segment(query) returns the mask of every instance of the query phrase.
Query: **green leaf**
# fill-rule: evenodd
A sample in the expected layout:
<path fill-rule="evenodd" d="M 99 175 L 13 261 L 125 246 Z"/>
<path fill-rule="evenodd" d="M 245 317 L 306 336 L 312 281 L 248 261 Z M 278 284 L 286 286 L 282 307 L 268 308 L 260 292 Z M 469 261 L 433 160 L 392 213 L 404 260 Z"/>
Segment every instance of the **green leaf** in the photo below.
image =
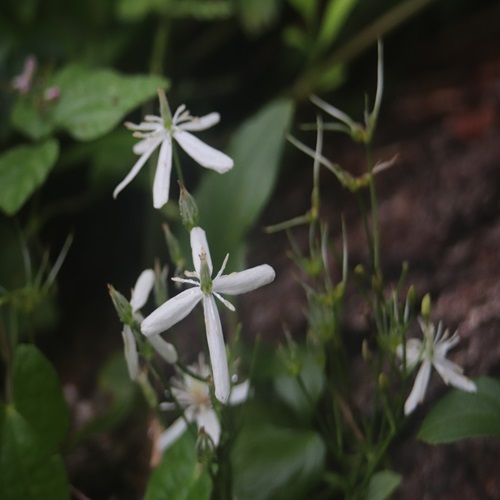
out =
<path fill-rule="evenodd" d="M 255 222 L 271 196 L 277 178 L 284 142 L 284 135 L 293 117 L 293 103 L 288 100 L 277 100 L 272 102 L 242 125 L 233 136 L 228 153 L 234 160 L 234 168 L 223 176 L 210 172 L 205 175 L 195 196 L 200 212 L 200 225 L 206 230 L 214 264 L 221 263 L 228 251 L 233 257 L 228 264 L 228 268 L 234 265 L 235 260 L 242 248 L 242 242 L 248 230 Z"/>
<path fill-rule="evenodd" d="M 369 482 L 366 500 L 385 500 L 391 495 L 400 484 L 402 479 L 400 475 L 392 471 L 384 470 L 374 474 Z"/>
<path fill-rule="evenodd" d="M 472 437 L 487 436 L 500 436 L 500 381 L 487 377 L 476 379 L 477 393 L 468 393 L 457 389 L 453 390 L 441 399 L 425 418 L 417 437 L 426 442 L 433 444 L 448 443 Z"/>
<path fill-rule="evenodd" d="M 63 500 L 69 498 L 69 488 L 63 464 L 59 455 L 46 452 L 43 436 L 36 433 L 32 425 L 16 410 L 15 406 L 7 406 L 0 404 L 0 499 L 5 500 Z"/>
<path fill-rule="evenodd" d="M 20 146 L 12 149 L 0 156 L 0 208 L 9 215 L 13 215 L 18 211 L 37 188 L 42 185 L 57 159 L 59 148 L 58 143 L 54 140 L 49 140 L 39 145 L 33 146 Z"/>
<path fill-rule="evenodd" d="M 149 76 L 126 76 L 107 69 L 97 70 L 88 69 L 81 66 L 71 65 L 60 71 L 54 78 L 54 84 L 60 87 L 61 95 L 54 112 L 54 119 L 56 124 L 65 129 L 77 140 L 86 141 L 95 139 L 102 136 L 112 130 L 131 111 L 145 101 L 155 95 L 158 87 L 168 88 L 168 83 L 163 77 Z"/>
<path fill-rule="evenodd" d="M 34 140 L 39 140 L 49 136 L 53 131 L 55 127 L 54 118 L 54 114 L 55 102 L 46 102 L 39 96 L 27 95 L 29 96 L 19 96 L 14 105 L 11 118 L 13 126 L 18 130 Z"/>
<path fill-rule="evenodd" d="M 303 499 L 308 486 L 314 483 L 324 471 L 325 445 L 317 433 L 308 430 L 286 429 L 268 425 L 243 428 L 239 435 L 232 451 L 234 479 L 234 495 L 241 500 L 248 500 L 257 498 L 261 500 L 271 498 L 276 500 L 285 499 Z"/>
<path fill-rule="evenodd" d="M 40 447 L 47 454 L 54 453 L 58 448 L 66 434 L 69 424 L 69 418 L 66 403 L 64 399 L 57 374 L 50 363 L 35 346 L 26 344 L 17 346 L 14 358 L 13 367 L 13 402 L 16 410 L 29 424 L 37 435 Z"/>
<path fill-rule="evenodd" d="M 57 451 L 67 432 L 69 421 L 67 409 L 55 369 L 34 345 L 19 345 L 15 351 L 12 372 L 12 404 L 0 406 L 0 498 L 5 499 L 41 500 L 50 499 L 56 500 L 69 498 L 67 479 L 62 461 Z"/>
<path fill-rule="evenodd" d="M 304 418 L 310 418 L 316 411 L 316 404 L 323 391 L 325 381 L 322 363 L 310 352 L 304 350 L 300 352 L 300 371 L 297 377 L 283 374 L 275 377 L 274 382 L 274 387 L 281 400 L 294 410 L 296 414 Z"/>
<path fill-rule="evenodd" d="M 173 443 L 164 453 L 160 463 L 151 476 L 144 500 L 170 499 L 189 500 L 209 500 L 211 492 L 211 481 L 207 471 L 197 462 L 196 441 L 191 433 L 186 432 Z"/>
<path fill-rule="evenodd" d="M 336 39 L 348 16 L 356 4 L 358 0 L 330 0 L 323 17 L 323 21 L 318 38 L 318 46 L 320 50 L 327 47 L 329 45 Z"/>

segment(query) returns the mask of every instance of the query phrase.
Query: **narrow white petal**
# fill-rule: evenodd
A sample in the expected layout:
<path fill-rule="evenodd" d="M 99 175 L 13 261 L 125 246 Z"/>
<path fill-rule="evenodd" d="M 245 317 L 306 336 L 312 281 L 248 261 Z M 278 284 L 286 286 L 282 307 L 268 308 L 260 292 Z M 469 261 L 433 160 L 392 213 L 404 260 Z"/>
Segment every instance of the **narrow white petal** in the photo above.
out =
<path fill-rule="evenodd" d="M 463 370 L 460 366 L 444 358 L 434 360 L 434 366 L 446 384 L 450 384 L 467 392 L 476 392 L 477 388 L 475 383 L 462 374 Z"/>
<path fill-rule="evenodd" d="M 205 432 L 210 436 L 216 446 L 218 445 L 220 437 L 220 425 L 214 410 L 210 408 L 211 409 L 204 409 L 199 411 L 196 416 L 197 425 L 199 430 L 203 427 Z"/>
<path fill-rule="evenodd" d="M 188 132 L 178 129 L 172 133 L 175 139 L 186 153 L 202 166 L 216 171 L 221 174 L 226 172 L 232 168 L 234 164 L 233 160 L 225 154 L 209 146 Z"/>
<path fill-rule="evenodd" d="M 159 335 L 148 336 L 148 340 L 158 354 L 167 362 L 172 364 L 176 362 L 178 358 L 177 353 L 175 347 L 171 344 L 167 342 Z"/>
<path fill-rule="evenodd" d="M 170 299 L 150 314 L 141 324 L 141 330 L 144 335 L 149 336 L 158 334 L 168 329 L 186 317 L 193 309 L 203 296 L 203 293 L 199 287 L 195 287 L 184 291 Z"/>
<path fill-rule="evenodd" d="M 133 333 L 131 329 L 128 325 L 124 325 L 122 332 L 122 336 L 124 344 L 124 352 L 128 370 L 129 376 L 131 380 L 136 380 L 138 376 L 139 370 L 138 354 L 135 339 Z"/>
<path fill-rule="evenodd" d="M 145 163 L 149 158 L 153 152 L 160 143 L 162 139 L 158 139 L 154 141 L 151 141 L 149 149 L 144 152 L 134 165 L 123 181 L 116 187 L 113 193 L 113 197 L 116 198 L 119 193 L 131 182 L 138 173 Z"/>
<path fill-rule="evenodd" d="M 190 232 L 190 241 L 192 252 L 192 256 L 193 264 L 198 275 L 199 276 L 201 266 L 200 259 L 200 255 L 203 251 L 206 256 L 206 261 L 208 266 L 211 274 L 213 269 L 210 251 L 207 240 L 205 231 L 200 227 L 194 227 Z"/>
<path fill-rule="evenodd" d="M 229 399 L 229 403 L 232 405 L 240 404 L 245 401 L 248 397 L 250 387 L 250 383 L 248 379 L 244 382 L 236 385 L 232 387 Z"/>
<path fill-rule="evenodd" d="M 406 416 L 407 415 L 413 412 L 417 405 L 423 401 L 429 380 L 431 369 L 431 363 L 427 360 L 425 360 L 419 370 L 416 378 L 411 392 L 405 403 L 404 411 Z"/>
<path fill-rule="evenodd" d="M 216 111 L 202 117 L 193 117 L 188 121 L 177 126 L 182 130 L 195 131 L 199 131 L 207 129 L 217 124 L 220 120 L 220 115 Z"/>
<path fill-rule="evenodd" d="M 265 264 L 243 271 L 233 273 L 213 279 L 213 290 L 220 293 L 235 295 L 248 292 L 267 284 L 273 281 L 275 277 L 275 270 L 270 266 Z"/>
<path fill-rule="evenodd" d="M 215 300 L 212 295 L 204 295 L 203 302 L 207 339 L 216 395 L 217 399 L 223 403 L 227 402 L 230 391 L 230 383 L 227 359 L 225 347 L 219 313 L 216 306 Z"/>
<path fill-rule="evenodd" d="M 172 148 L 170 135 L 167 135 L 164 139 L 161 146 L 153 186 L 153 204 L 155 208 L 160 209 L 168 200 L 169 196 L 170 180 L 172 161 Z"/>
<path fill-rule="evenodd" d="M 142 308 L 145 304 L 154 285 L 155 278 L 154 271 L 150 269 L 146 269 L 148 270 L 143 271 L 139 277 L 132 292 L 130 303 L 134 312 L 135 312 Z"/>
<path fill-rule="evenodd" d="M 185 431 L 187 427 L 186 421 L 182 418 L 179 418 L 172 423 L 159 437 L 157 443 L 157 448 L 162 452 L 167 448 L 182 435 Z"/>
<path fill-rule="evenodd" d="M 125 126 L 130 130 L 137 131 L 152 131 L 158 128 L 158 123 L 162 123 L 156 120 L 150 119 L 149 121 L 141 122 L 140 124 L 136 124 L 129 122 L 125 122 Z M 153 116 L 148 118 L 157 118 L 161 120 L 159 117 L 156 117 Z"/>
<path fill-rule="evenodd" d="M 230 310 L 234 312 L 236 310 L 234 305 L 223 297 L 218 293 L 212 290 L 213 295 L 219 300 Z"/>
<path fill-rule="evenodd" d="M 143 139 L 134 144 L 132 149 L 133 149 L 134 154 L 139 155 L 141 155 L 148 151 L 155 143 L 155 147 L 156 149 L 157 145 L 162 141 L 158 138 L 147 137 Z"/>
<path fill-rule="evenodd" d="M 440 342 L 435 345 L 434 350 L 436 355 L 444 357 L 446 356 L 447 352 L 457 345 L 460 341 L 460 337 L 456 331 L 450 338 L 443 338 Z"/>

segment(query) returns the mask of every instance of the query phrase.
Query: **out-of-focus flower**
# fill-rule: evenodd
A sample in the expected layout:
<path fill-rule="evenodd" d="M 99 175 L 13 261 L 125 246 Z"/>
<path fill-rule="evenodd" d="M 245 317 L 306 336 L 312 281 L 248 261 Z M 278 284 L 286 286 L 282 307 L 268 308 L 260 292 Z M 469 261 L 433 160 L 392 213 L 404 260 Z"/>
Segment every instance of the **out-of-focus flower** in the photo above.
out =
<path fill-rule="evenodd" d="M 207 341 L 214 380 L 215 394 L 218 400 L 224 403 L 228 400 L 230 385 L 226 353 L 219 313 L 215 301 L 215 297 L 230 309 L 234 311 L 234 306 L 220 295 L 221 293 L 235 295 L 251 291 L 273 281 L 275 274 L 273 268 L 268 265 L 262 265 L 240 272 L 235 272 L 228 275 L 222 275 L 228 258 L 226 257 L 220 270 L 214 279 L 211 278 L 213 267 L 205 232 L 201 227 L 196 227 L 191 230 L 190 235 L 193 263 L 196 271 L 184 273 L 191 279 L 173 278 L 173 280 L 195 286 L 185 290 L 162 305 L 147 317 L 141 324 L 141 330 L 143 334 L 150 338 L 168 329 L 186 317 L 201 300 L 203 304 Z"/>
<path fill-rule="evenodd" d="M 404 411 L 406 415 L 412 413 L 418 404 L 422 403 L 429 381 L 432 365 L 436 369 L 445 383 L 468 392 L 476 392 L 477 389 L 475 383 L 463 375 L 463 370 L 460 366 L 446 358 L 447 352 L 459 342 L 460 339 L 456 331 L 450 338 L 448 329 L 443 332 L 442 322 L 438 323 L 437 332 L 434 325 L 419 318 L 419 322 L 423 335 L 423 341 L 416 339 L 409 339 L 404 349 L 402 344 L 397 347 L 397 354 L 402 360 L 406 355 L 406 369 L 413 369 L 420 361 L 422 364 L 417 374 L 411 393 L 405 403 Z"/>
<path fill-rule="evenodd" d="M 175 410 L 180 406 L 184 411 L 184 416 L 175 420 L 159 438 L 157 445 L 159 450 L 163 451 L 184 433 L 187 427 L 187 422 L 196 422 L 199 431 L 204 431 L 210 438 L 216 447 L 219 442 L 221 429 L 216 413 L 213 408 L 210 399 L 210 391 L 207 378 L 211 376 L 209 366 L 205 363 L 203 354 L 199 354 L 198 362 L 188 368 L 194 375 L 198 375 L 200 379 L 194 377 L 186 373 L 182 373 L 172 380 L 171 392 L 177 403 L 171 402 L 160 403 L 160 408 L 164 410 Z M 228 401 L 230 405 L 240 404 L 246 400 L 249 392 L 249 381 L 233 386 Z"/>
<path fill-rule="evenodd" d="M 202 166 L 221 173 L 225 173 L 233 167 L 233 161 L 230 157 L 206 144 L 190 133 L 190 131 L 199 131 L 207 129 L 218 123 L 220 119 L 220 114 L 213 112 L 202 117 L 192 117 L 185 105 L 181 105 L 172 116 L 163 90 L 158 88 L 161 116 L 147 115 L 139 125 L 127 122 L 125 125 L 134 132 L 133 136 L 141 139 L 133 148 L 134 153 L 140 155 L 140 157 L 125 178 L 116 188 L 113 194 L 115 198 L 135 177 L 156 148 L 160 146 L 160 149 L 153 186 L 153 203 L 155 208 L 161 208 L 169 199 L 170 178 L 172 165 L 172 138 L 176 141 L 186 153 Z"/>
<path fill-rule="evenodd" d="M 13 78 L 12 83 L 13 88 L 17 90 L 21 94 L 25 94 L 29 92 L 31 88 L 33 77 L 37 67 L 37 60 L 35 56 L 31 55 L 26 58 L 23 69 L 22 73 L 18 75 Z"/>

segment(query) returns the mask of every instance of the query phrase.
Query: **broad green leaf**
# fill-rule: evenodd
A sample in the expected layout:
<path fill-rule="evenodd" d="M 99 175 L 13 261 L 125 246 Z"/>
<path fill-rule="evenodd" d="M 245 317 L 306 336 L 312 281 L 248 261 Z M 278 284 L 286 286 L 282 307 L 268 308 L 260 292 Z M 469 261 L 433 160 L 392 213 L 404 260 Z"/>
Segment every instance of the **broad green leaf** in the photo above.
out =
<path fill-rule="evenodd" d="M 186 432 L 164 452 L 161 462 L 153 472 L 146 491 L 145 500 L 169 499 L 190 500 L 208 500 L 210 497 L 212 485 L 207 471 L 197 462 L 196 441 L 190 432 Z"/>
<path fill-rule="evenodd" d="M 392 471 L 384 470 L 374 474 L 369 482 L 366 500 L 384 500 L 390 497 L 390 496 L 400 484 L 402 479 L 400 475 Z"/>
<path fill-rule="evenodd" d="M 17 99 L 13 108 L 11 117 L 12 123 L 15 128 L 34 140 L 39 140 L 49 136 L 53 131 L 55 127 L 54 118 L 54 114 L 55 102 L 45 102 L 41 96 L 21 96 Z"/>
<path fill-rule="evenodd" d="M 323 17 L 323 21 L 318 38 L 318 46 L 320 50 L 327 47 L 329 45 L 336 39 L 348 16 L 356 4 L 358 0 L 330 0 L 327 6 Z"/>
<path fill-rule="evenodd" d="M 0 208 L 9 215 L 13 215 L 18 211 L 37 188 L 43 184 L 48 174 L 54 165 L 57 159 L 59 148 L 58 143 L 54 140 L 48 140 L 41 144 L 33 146 L 19 146 L 8 151 L 0 156 Z"/>
<path fill-rule="evenodd" d="M 468 393 L 457 389 L 453 390 L 441 399 L 426 417 L 418 434 L 418 438 L 432 444 L 448 443 L 472 437 L 487 436 L 495 436 L 500 437 L 500 382 L 487 376 L 475 380 L 477 387 L 477 393 Z"/>
<path fill-rule="evenodd" d="M 293 103 L 287 100 L 278 100 L 272 102 L 242 125 L 236 132 L 230 144 L 228 153 L 234 160 L 234 168 L 222 176 L 214 172 L 209 172 L 205 175 L 195 196 L 200 212 L 200 225 L 206 230 L 214 265 L 221 262 L 228 252 L 234 257 L 228 261 L 228 268 L 234 265 L 242 246 L 243 239 L 249 229 L 255 222 L 272 194 L 279 168 L 282 150 L 285 142 L 284 135 L 293 117 Z"/>
<path fill-rule="evenodd" d="M 57 375 L 53 367 L 34 345 L 22 344 L 17 347 L 14 358 L 13 369 L 13 404 L 16 410 L 26 421 L 37 435 L 38 445 L 45 454 L 55 453 L 66 434 L 69 423 L 68 411 Z"/>
<path fill-rule="evenodd" d="M 308 430 L 279 428 L 269 425 L 263 425 L 247 428 L 243 428 L 239 434 L 232 452 L 235 496 L 241 500 L 266 499 L 303 499 L 308 486 L 315 483 L 323 472 L 325 453 L 325 445 L 317 433 Z"/>
<path fill-rule="evenodd" d="M 80 66 L 72 65 L 60 71 L 54 78 L 54 84 L 60 87 L 61 95 L 54 111 L 54 119 L 56 124 L 65 129 L 77 140 L 86 141 L 96 139 L 111 131 L 131 111 L 145 101 L 155 95 L 158 87 L 167 88 L 168 83 L 163 77 L 149 76 L 133 76 L 123 75 L 107 69 L 97 70 L 86 69 Z"/>
<path fill-rule="evenodd" d="M 68 484 L 63 463 L 59 455 L 52 453 L 48 453 L 44 441 L 44 436 L 34 430 L 33 425 L 12 405 L 7 406 L 0 404 L 0 498 L 4 500 L 63 500 L 69 498 Z"/>
<path fill-rule="evenodd" d="M 274 387 L 281 400 L 296 412 L 296 414 L 304 418 L 311 417 L 316 411 L 316 404 L 323 390 L 325 381 L 323 367 L 321 361 L 310 352 L 302 351 L 300 354 L 300 371 L 297 377 L 286 374 L 282 374 L 275 377 L 274 382 Z"/>

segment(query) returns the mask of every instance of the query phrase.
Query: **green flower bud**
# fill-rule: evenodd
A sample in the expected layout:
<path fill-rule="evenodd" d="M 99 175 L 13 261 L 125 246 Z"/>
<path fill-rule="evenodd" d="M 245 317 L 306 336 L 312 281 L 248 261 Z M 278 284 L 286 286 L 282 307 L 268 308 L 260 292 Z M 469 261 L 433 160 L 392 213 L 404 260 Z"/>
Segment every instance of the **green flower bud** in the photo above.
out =
<path fill-rule="evenodd" d="M 429 320 L 431 311 L 431 301 L 430 294 L 428 293 L 423 297 L 421 305 L 421 313 L 424 318 L 428 320 Z"/>
<path fill-rule="evenodd" d="M 188 192 L 183 184 L 179 181 L 180 190 L 179 207 L 181 218 L 184 225 L 189 232 L 192 228 L 199 225 L 199 221 L 198 208 L 194 199 L 192 195 Z"/>
<path fill-rule="evenodd" d="M 113 304 L 122 323 L 126 325 L 131 325 L 134 321 L 132 307 L 129 302 L 123 295 L 116 291 L 112 285 L 108 284 L 108 290 L 110 294 Z"/>

